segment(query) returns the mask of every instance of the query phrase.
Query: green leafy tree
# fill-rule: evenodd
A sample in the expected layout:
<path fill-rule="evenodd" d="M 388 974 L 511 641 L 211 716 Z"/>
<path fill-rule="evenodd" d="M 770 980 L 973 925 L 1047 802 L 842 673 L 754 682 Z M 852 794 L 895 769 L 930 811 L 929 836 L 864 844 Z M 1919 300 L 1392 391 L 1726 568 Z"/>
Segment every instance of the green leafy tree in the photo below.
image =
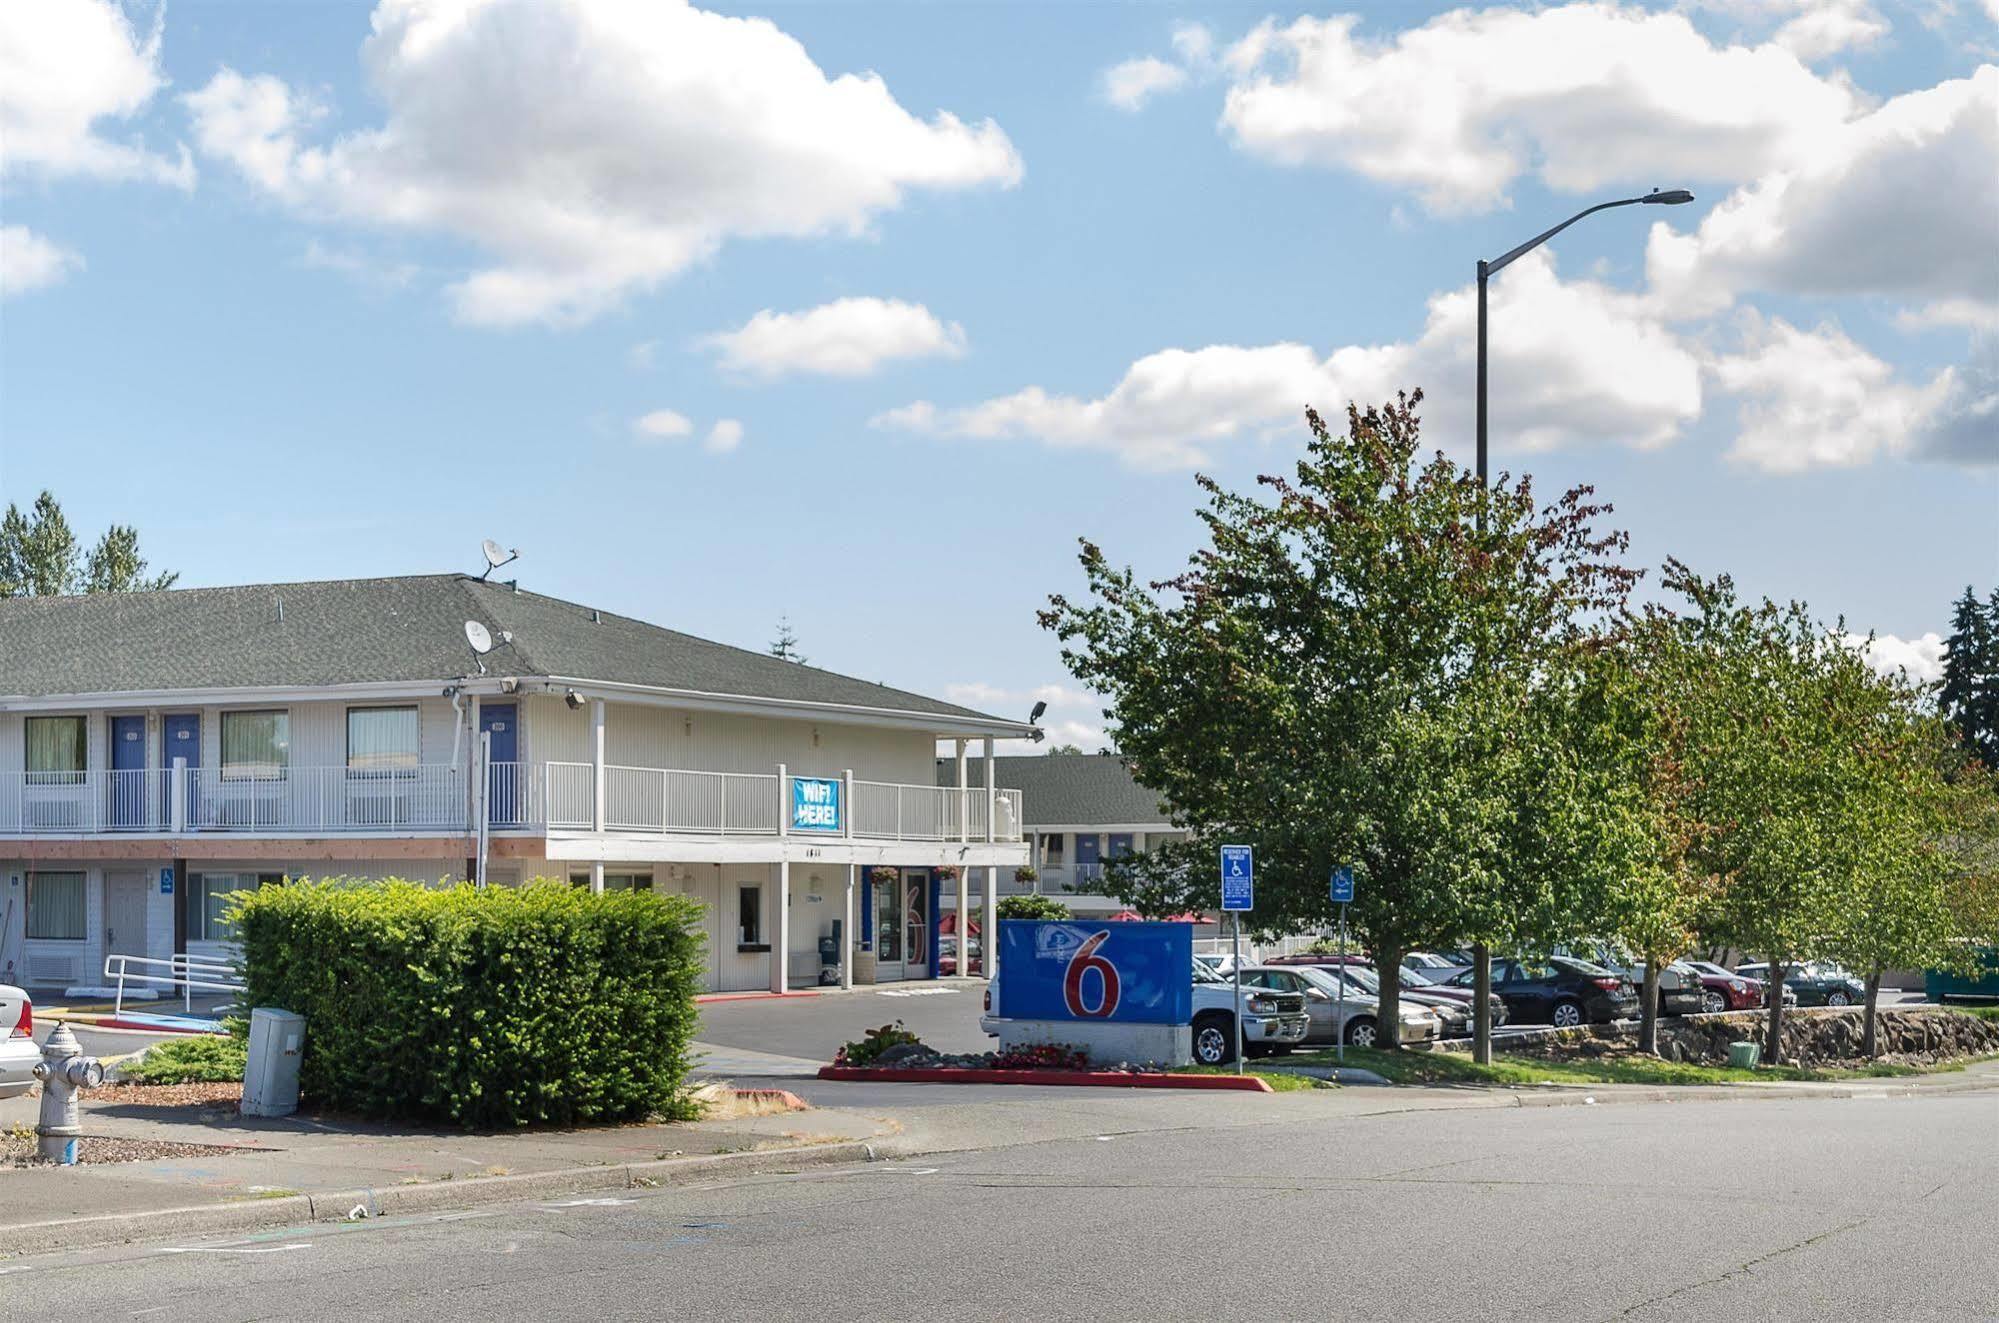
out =
<path fill-rule="evenodd" d="M 1612 772 L 1602 780 L 1606 801 L 1602 808 L 1611 827 L 1601 839 L 1620 848 L 1602 850 L 1607 870 L 1599 932 L 1624 944 L 1643 964 L 1639 1050 L 1656 1053 L 1660 971 L 1695 945 L 1700 917 L 1712 896 L 1714 880 L 1695 850 L 1704 833 L 1691 783 L 1689 743 L 1701 726 L 1701 710 L 1716 697 L 1698 660 L 1675 646 L 1675 636 L 1655 613 L 1626 620 L 1607 645 L 1586 659 L 1573 738 L 1577 748 Z"/>
<path fill-rule="evenodd" d="M 1440 454 L 1419 463 L 1418 393 L 1381 408 L 1349 409 L 1344 435 L 1308 411 L 1311 440 L 1293 475 L 1261 478 L 1262 495 L 1235 493 L 1202 476 L 1207 541 L 1177 578 L 1146 585 L 1086 539 L 1081 556 L 1089 599 L 1052 598 L 1041 622 L 1059 635 L 1069 670 L 1109 702 L 1113 738 L 1141 783 L 1161 794 L 1188 837 L 1111 864 L 1115 893 L 1150 915 L 1214 907 L 1220 843 L 1247 842 L 1257 849 L 1257 929 L 1266 933 L 1325 926 L 1334 918 L 1326 878 L 1335 864 L 1353 864 L 1358 888 L 1351 923 L 1380 968 L 1395 968 L 1409 949 L 1457 946 L 1474 939 L 1518 944 L 1565 935 L 1594 907 L 1578 899 L 1602 883 L 1600 774 L 1565 747 L 1563 680 L 1589 615 L 1617 608 L 1635 576 L 1616 562 L 1624 537 L 1595 528 L 1604 510 L 1580 487 L 1543 510 L 1525 480 L 1484 486 Z M 1397 988 L 1384 980 L 1381 1020 L 1396 1022 Z"/>
<path fill-rule="evenodd" d="M 1765 1055 L 1772 1063 L 1782 1061 L 1782 971 L 1803 960 L 1837 952 L 1842 934 L 1856 931 L 1853 898 L 1904 835 L 1910 805 L 1891 768 L 1899 755 L 1891 694 L 1906 693 L 1871 670 L 1861 650 L 1845 644 L 1843 632 L 1815 621 L 1803 604 L 1743 603 L 1729 577 L 1703 579 L 1675 561 L 1666 568 L 1665 587 L 1686 600 L 1684 610 L 1651 607 L 1645 621 L 1651 647 L 1670 660 L 1657 674 L 1679 689 L 1678 710 L 1688 723 L 1677 750 L 1685 778 L 1675 818 L 1687 829 L 1689 866 L 1713 882 L 1712 904 L 1705 921 L 1710 937 L 1767 956 L 1772 970 Z"/>
<path fill-rule="evenodd" d="M 1999 590 L 1995 590 L 1988 602 L 1982 604 L 1968 585 L 1954 606 L 1952 631 L 1947 640 L 1942 682 L 1938 695 L 1939 707 L 1956 728 L 1964 742 L 1988 768 L 1999 768 Z"/>
<path fill-rule="evenodd" d="M 0 596 L 50 596 L 105 592 L 149 591 L 170 587 L 179 576 L 170 572 L 147 576 L 147 562 L 139 553 L 137 530 L 129 525 L 113 524 L 86 556 L 53 493 L 43 490 L 26 514 L 11 502 L 0 522 Z"/>

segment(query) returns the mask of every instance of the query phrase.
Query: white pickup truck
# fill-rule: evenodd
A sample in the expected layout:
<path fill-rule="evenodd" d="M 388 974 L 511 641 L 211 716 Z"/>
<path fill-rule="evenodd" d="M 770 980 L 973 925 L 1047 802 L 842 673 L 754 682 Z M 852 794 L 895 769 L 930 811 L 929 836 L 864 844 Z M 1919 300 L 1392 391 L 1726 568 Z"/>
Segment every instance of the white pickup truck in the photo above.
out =
<path fill-rule="evenodd" d="M 0 984 L 0 1098 L 14 1097 L 27 1092 L 34 1085 L 33 1068 L 42 1060 L 41 1051 L 32 1038 L 32 1005 L 24 990 L 16 986 Z"/>

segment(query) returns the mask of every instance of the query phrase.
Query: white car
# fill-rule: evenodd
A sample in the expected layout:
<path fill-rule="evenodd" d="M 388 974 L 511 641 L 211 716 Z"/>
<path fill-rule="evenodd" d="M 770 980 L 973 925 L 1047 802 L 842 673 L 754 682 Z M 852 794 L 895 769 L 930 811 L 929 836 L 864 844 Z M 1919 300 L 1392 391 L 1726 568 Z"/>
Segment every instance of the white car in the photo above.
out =
<path fill-rule="evenodd" d="M 11 985 L 0 985 L 0 1043 L 0 1098 L 14 1097 L 27 1092 L 35 1083 L 33 1069 L 42 1059 L 41 1050 L 32 1037 L 32 1005 L 25 990 Z"/>
<path fill-rule="evenodd" d="M 1311 1023 L 1307 1042 L 1335 1043 L 1342 1041 L 1350 1046 L 1373 1047 L 1379 1042 L 1378 996 L 1350 985 L 1342 998 L 1340 980 L 1333 969 L 1312 966 L 1258 967 L 1243 970 L 1244 985 L 1277 990 L 1303 993 Z M 1441 1037 L 1442 1019 L 1425 1006 L 1405 1004 L 1400 1008 L 1401 1040 L 1404 1044 L 1432 1042 Z"/>

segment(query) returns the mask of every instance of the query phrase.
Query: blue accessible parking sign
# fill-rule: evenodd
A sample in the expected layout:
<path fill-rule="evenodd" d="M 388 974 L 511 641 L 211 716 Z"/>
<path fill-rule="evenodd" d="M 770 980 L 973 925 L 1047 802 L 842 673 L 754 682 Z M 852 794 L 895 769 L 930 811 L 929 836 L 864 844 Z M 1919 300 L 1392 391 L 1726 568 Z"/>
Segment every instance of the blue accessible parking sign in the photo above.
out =
<path fill-rule="evenodd" d="M 1222 905 L 1223 911 L 1250 911 L 1253 907 L 1254 888 L 1252 847 L 1245 845 L 1223 845 L 1220 850 L 1221 862 Z"/>
<path fill-rule="evenodd" d="M 1330 886 L 1331 902 L 1337 904 L 1347 904 L 1352 902 L 1354 897 L 1354 884 L 1353 871 L 1350 866 L 1339 866 L 1332 871 Z"/>

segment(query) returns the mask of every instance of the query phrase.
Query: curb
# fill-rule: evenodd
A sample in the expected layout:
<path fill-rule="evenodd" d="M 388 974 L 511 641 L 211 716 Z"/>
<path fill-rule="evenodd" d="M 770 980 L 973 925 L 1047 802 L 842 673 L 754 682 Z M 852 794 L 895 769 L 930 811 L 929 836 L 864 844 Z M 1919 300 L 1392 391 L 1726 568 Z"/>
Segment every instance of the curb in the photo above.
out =
<path fill-rule="evenodd" d="M 1267 1082 L 1253 1076 L 1202 1075 L 1171 1073 L 1144 1074 L 1108 1071 L 1082 1071 L 848 1067 L 828 1065 L 818 1070 L 818 1077 L 824 1080 L 905 1083 L 990 1084 L 1246 1091 L 1266 1093 L 1273 1092 Z"/>
<path fill-rule="evenodd" d="M 309 1223 L 345 1223 L 586 1191 L 671 1186 L 716 1176 L 751 1175 L 878 1159 L 875 1145 L 864 1140 L 770 1149 L 417 1184 L 292 1195 L 268 1199 L 60 1219 L 0 1228 L 0 1258 L 83 1249 L 166 1235 L 193 1240 L 225 1234 Z"/>

